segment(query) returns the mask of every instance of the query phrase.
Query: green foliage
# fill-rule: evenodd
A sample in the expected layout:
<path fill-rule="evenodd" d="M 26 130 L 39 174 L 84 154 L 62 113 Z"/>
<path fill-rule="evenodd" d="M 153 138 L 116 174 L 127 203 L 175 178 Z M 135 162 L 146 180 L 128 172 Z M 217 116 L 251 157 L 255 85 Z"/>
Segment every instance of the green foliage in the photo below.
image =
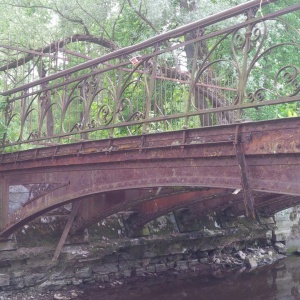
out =
<path fill-rule="evenodd" d="M 282 104 L 278 106 L 278 112 L 277 114 L 279 118 L 290 117 L 296 117 L 300 115 L 300 103 L 298 102 L 294 102 L 296 103 L 288 103 Z"/>
<path fill-rule="evenodd" d="M 193 1 L 185 0 L 134 0 L 100 1 L 88 0 L 1 0 L 0 9 L 1 43 L 29 49 L 35 49 L 68 36 L 80 35 L 97 37 L 101 41 L 114 44 L 115 49 L 130 46 L 153 36 L 205 17 L 246 1 L 242 0 L 197 0 Z M 110 71 L 100 80 L 108 88 L 95 95 L 91 93 L 84 101 L 75 83 L 69 84 L 68 89 L 74 88 L 71 102 L 63 115 L 62 108 L 68 96 L 62 87 L 50 95 L 55 120 L 54 133 L 60 133 L 62 129 L 68 130 L 81 122 L 83 113 L 89 111 L 90 120 L 85 120 L 85 126 L 93 121 L 99 126 L 108 125 L 113 112 L 117 112 L 114 122 L 116 124 L 130 120 L 145 112 L 151 117 L 156 118 L 198 109 L 195 107 L 186 107 L 189 94 L 189 86 L 174 81 L 156 81 L 150 100 L 149 95 L 150 74 L 143 77 L 138 72 L 126 81 L 126 73 L 120 85 L 129 84 L 120 95 L 119 87 L 112 84 L 118 81 L 120 74 L 116 71 Z M 268 21 L 268 33 L 262 50 L 267 52 L 250 68 L 251 61 L 256 59 L 255 48 L 258 48 L 259 41 L 255 42 L 249 54 L 245 67 L 250 69 L 247 80 L 246 96 L 260 91 L 259 96 L 264 95 L 264 101 L 292 94 L 296 88 L 294 82 L 286 79 L 285 73 L 293 73 L 292 67 L 279 73 L 286 66 L 294 66 L 300 50 L 287 42 L 299 42 L 299 12 L 282 17 L 282 22 Z M 63 59 L 44 57 L 40 59 L 35 58 L 28 63 L 28 68 L 23 72 L 12 70 L 8 82 L 9 88 L 17 86 L 22 76 L 27 76 L 34 68 L 36 73 L 26 80 L 31 81 L 41 78 L 41 70 L 45 70 L 49 75 L 84 62 L 89 58 L 98 57 L 113 50 L 107 44 L 93 41 L 85 42 L 76 41 L 64 47 L 68 50 L 79 54 L 76 58 L 70 59 L 62 52 L 57 54 Z M 209 71 L 215 74 L 213 83 L 228 87 L 237 86 L 238 68 L 242 68 L 244 49 L 238 50 L 234 45 L 230 34 L 214 49 L 215 44 L 222 38 L 219 36 L 197 44 L 198 49 L 197 66 L 199 68 L 210 51 L 214 50 L 207 62 L 220 59 L 228 61 L 219 61 L 212 65 Z M 244 110 L 244 115 L 254 120 L 260 120 L 281 117 L 292 117 L 300 114 L 298 102 Z M 193 53 L 188 53 L 187 46 L 158 56 L 158 64 L 176 69 L 180 63 L 190 72 L 192 67 Z M 86 138 L 106 138 L 111 135 L 120 136 L 142 133 L 143 128 L 139 124 L 85 134 L 77 133 L 71 140 L 75 141 Z M 186 119 L 180 118 L 169 121 L 150 123 L 148 127 L 150 132 L 180 129 L 185 126 L 192 127 L 201 126 L 199 116 Z M 15 142 L 19 137 L 22 117 L 19 112 L 11 121 L 13 126 L 7 128 L 4 117 L 0 122 L 0 135 L 7 133 Z M 299 2 L 296 0 L 279 0 L 272 4 L 262 7 L 257 14 L 262 15 Z M 244 21 L 246 16 L 238 16 L 204 28 L 206 33 L 230 26 L 239 20 Z M 34 131 L 46 132 L 46 128 L 30 127 L 29 122 L 24 122 L 23 137 L 27 137 Z M 32 106 L 32 121 L 41 120 L 41 110 L 37 100 Z M 229 105 L 234 103 L 233 93 L 222 89 L 223 105 Z M 167 47 L 194 37 L 186 34 L 160 46 Z M 10 51 L 4 49 L 0 54 L 1 63 L 5 64 L 8 54 L 13 58 Z M 90 70 L 77 71 L 76 76 L 87 74 Z M 149 48 L 135 55 L 150 53 L 154 50 Z M 59 142 L 64 143 L 71 142 L 70 138 L 61 138 Z M 285 46 L 267 50 L 275 44 L 281 44 Z M 146 111 L 146 101 L 150 101 L 149 111 Z M 55 80 L 55 84 L 61 83 L 65 78 Z M 216 115 L 212 115 L 213 122 L 217 123 Z M 257 24 L 258 29 L 263 30 L 262 24 Z M 217 107 L 210 101 L 208 107 Z M 115 59 L 111 64 L 121 62 Z M 244 102 L 251 102 L 248 97 Z M 246 33 L 243 28 L 240 33 Z M 3 90 L 4 84 L 0 83 Z"/>

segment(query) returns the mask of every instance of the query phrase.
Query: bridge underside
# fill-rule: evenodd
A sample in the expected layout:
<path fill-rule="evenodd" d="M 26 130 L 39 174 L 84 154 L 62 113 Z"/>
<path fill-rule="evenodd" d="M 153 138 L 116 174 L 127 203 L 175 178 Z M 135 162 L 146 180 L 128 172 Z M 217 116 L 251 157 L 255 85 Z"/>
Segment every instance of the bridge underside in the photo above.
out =
<path fill-rule="evenodd" d="M 7 237 L 23 225 L 47 212 L 71 202 L 77 203 L 69 230 L 81 230 L 110 215 L 123 211 L 133 212 L 128 222 L 133 229 L 142 227 L 148 222 L 166 213 L 179 209 L 190 209 L 192 217 L 210 212 L 229 210 L 236 216 L 244 214 L 255 215 L 256 210 L 265 215 L 271 215 L 275 212 L 300 203 L 300 118 L 273 121 L 238 124 L 212 128 L 187 130 L 175 132 L 90 142 L 24 151 L 16 154 L 4 154 L 1 158 L 1 217 L 2 237 Z M 11 204 L 9 200 L 9 190 L 14 186 L 35 187 L 21 207 L 8 213 Z"/>

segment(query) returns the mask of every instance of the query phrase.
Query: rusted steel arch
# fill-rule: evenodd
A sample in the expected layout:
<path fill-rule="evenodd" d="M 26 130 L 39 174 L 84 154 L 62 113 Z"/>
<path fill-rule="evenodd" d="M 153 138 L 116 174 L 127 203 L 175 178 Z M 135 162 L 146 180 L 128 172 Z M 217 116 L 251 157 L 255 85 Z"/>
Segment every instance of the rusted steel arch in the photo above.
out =
<path fill-rule="evenodd" d="M 240 193 L 237 194 L 231 194 L 227 195 L 224 197 L 217 197 L 207 202 L 202 202 L 202 201 L 191 204 L 188 208 L 190 212 L 190 218 L 198 218 L 204 215 L 208 214 L 212 212 L 219 212 L 228 208 L 232 208 L 231 209 L 237 217 L 237 205 L 239 208 L 238 212 L 243 212 L 240 214 L 246 214 L 245 207 L 243 200 L 243 195 Z M 259 193 L 255 193 L 255 198 L 254 196 L 255 200 Z"/>
<path fill-rule="evenodd" d="M 126 166 L 120 163 L 110 164 L 109 168 L 98 167 L 94 165 L 90 166 L 83 165 L 82 168 L 67 166 L 64 171 L 52 170 L 47 172 L 31 173 L 18 173 L 11 178 L 11 182 L 20 183 L 27 179 L 27 183 L 42 181 L 49 182 L 52 177 L 57 182 L 64 182 L 71 176 L 70 184 L 52 192 L 30 203 L 26 206 L 22 208 L 12 216 L 10 224 L 4 229 L 3 234 L 9 234 L 35 217 L 59 206 L 90 195 L 106 192 L 131 188 L 138 188 L 166 186 L 201 186 L 223 188 L 240 188 L 240 182 L 239 171 L 234 157 L 229 157 L 221 159 L 217 158 L 203 159 L 179 159 L 144 162 L 142 163 L 136 162 L 126 163 Z M 249 170 L 258 176 L 252 177 L 252 185 L 255 190 L 300 194 L 300 188 L 298 179 L 300 172 L 299 163 L 291 166 L 286 162 L 291 160 L 288 156 L 278 157 L 274 157 L 248 158 Z M 290 171 L 287 177 L 287 172 L 279 173 L 276 171 L 285 168 Z M 282 174 L 287 178 L 282 181 Z M 263 170 L 257 173 L 257 168 Z M 264 177 L 260 176 L 263 171 Z"/>
<path fill-rule="evenodd" d="M 211 213 L 214 212 L 219 213 L 230 209 L 229 213 L 232 216 L 238 217 L 238 216 L 246 214 L 245 205 L 242 193 L 240 192 L 237 194 L 233 194 L 231 193 L 222 197 L 214 197 L 208 201 L 200 201 L 190 204 L 188 207 L 189 212 L 188 219 L 192 221 L 192 220 Z M 278 196 L 277 194 L 271 194 L 258 192 L 254 192 L 254 197 L 255 201 L 254 206 L 256 210 L 260 199 L 268 200 Z"/>
<path fill-rule="evenodd" d="M 70 184 L 45 195 L 22 208 L 11 217 L 11 223 L 6 227 L 4 232 L 13 232 L 18 223 L 23 224 L 40 214 L 59 206 L 84 197 L 105 192 L 128 189 L 161 187 L 168 186 L 199 186 L 236 189 L 241 187 L 241 179 L 235 157 L 218 158 L 198 158 L 184 159 L 178 157 L 177 159 L 156 160 L 139 162 L 135 161 L 123 163 L 111 163 L 107 165 L 98 165 L 66 166 L 58 169 L 34 172 L 26 170 L 13 175 L 9 179 L 12 184 L 18 184 L 34 182 L 64 182 L 69 179 Z M 253 190 L 272 192 L 300 195 L 300 168 L 299 157 L 291 157 L 287 155 L 252 157 L 247 158 Z"/>
<path fill-rule="evenodd" d="M 141 228 L 153 220 L 159 217 L 178 209 L 190 207 L 194 203 L 203 203 L 204 206 L 210 202 L 215 202 L 216 199 L 220 201 L 225 201 L 230 198 L 231 199 L 236 197 L 236 195 L 232 195 L 233 190 L 229 189 L 217 189 L 213 188 L 208 190 L 193 192 L 187 192 L 181 195 L 173 195 L 155 199 L 151 202 L 143 203 L 139 205 L 134 207 L 135 211 L 133 215 L 129 217 L 128 224 L 133 230 Z M 211 209 L 213 212 L 214 208 Z"/>
<path fill-rule="evenodd" d="M 191 218 L 196 218 L 212 212 L 219 212 L 230 207 L 236 217 L 245 214 L 245 209 L 242 195 L 236 195 L 232 194 L 232 190 L 220 189 L 205 189 L 193 191 L 168 189 L 164 191 L 160 189 L 155 191 L 151 190 L 135 190 L 117 191 L 104 194 L 100 194 L 81 200 L 79 211 L 76 222 L 73 227 L 72 232 L 82 230 L 100 221 L 113 214 L 123 211 L 131 210 L 135 212 L 130 217 L 131 221 L 127 222 L 133 230 L 138 229 L 142 227 L 151 221 L 161 216 L 180 208 L 188 207 L 191 212 Z M 262 208 L 267 206 L 269 207 L 279 202 L 274 211 L 274 213 L 281 210 L 288 205 L 300 203 L 300 197 L 274 194 L 255 193 L 255 208 L 265 215 Z"/>
<path fill-rule="evenodd" d="M 236 124 L 218 128 L 198 129 L 148 135 L 137 137 L 92 142 L 74 145 L 64 145 L 60 150 L 55 147 L 25 151 L 12 155 L 2 155 L 1 160 L 0 171 L 3 179 L 8 185 L 69 183 L 59 189 L 54 190 L 30 203 L 11 216 L 10 221 L 1 233 L 6 235 L 12 232 L 19 226 L 26 223 L 36 216 L 66 203 L 97 194 L 120 190 L 176 186 L 185 187 L 203 187 L 236 189 L 241 188 L 241 176 L 233 143 L 236 138 Z M 299 118 L 281 121 L 261 122 L 240 125 L 239 139 L 248 167 L 248 178 L 254 191 L 295 195 L 300 195 L 300 145 L 298 139 L 300 132 L 300 122 Z"/>
<path fill-rule="evenodd" d="M 295 206 L 300 205 L 300 196 L 281 195 L 280 197 L 276 198 L 272 201 L 269 201 L 259 208 L 258 211 L 264 216 L 272 216 L 276 213 L 288 208 L 294 207 Z"/>
<path fill-rule="evenodd" d="M 230 194 L 220 198 L 215 197 L 209 201 L 198 201 L 187 206 L 190 212 L 189 217 L 191 219 L 195 219 L 212 212 L 218 212 L 226 211 L 226 209 L 230 209 L 230 215 L 237 217 L 245 214 L 245 207 L 242 195 L 230 195 Z M 284 209 L 295 206 L 300 204 L 300 196 L 285 195 L 275 194 L 256 192 L 254 195 L 255 202 L 254 206 L 256 211 L 263 216 L 272 216 L 276 213 Z"/>
<path fill-rule="evenodd" d="M 211 212 L 213 207 L 215 212 L 220 212 L 230 208 L 231 213 L 236 217 L 243 215 L 245 215 L 245 206 L 241 192 L 235 196 L 241 195 L 235 198 L 233 197 L 229 198 L 227 202 L 223 201 L 223 202 L 220 201 L 215 205 L 211 202 L 206 205 L 208 206 L 204 208 L 197 203 L 191 208 L 191 216 L 198 217 Z M 254 202 L 254 207 L 256 211 L 262 204 L 277 198 L 277 197 L 282 195 L 266 193 L 258 192 L 253 192 Z"/>
<path fill-rule="evenodd" d="M 266 193 L 256 193 L 255 198 L 255 209 L 260 215 L 265 216 L 272 216 L 276 213 L 280 211 L 300 204 L 300 197 L 291 195 L 285 195 Z M 230 207 L 231 211 L 235 217 L 241 216 L 241 215 L 245 214 L 245 208 L 242 199 L 236 199 L 238 200 L 226 205 L 221 206 L 215 211 L 217 212 L 223 210 Z M 202 211 L 196 215 L 198 216 L 203 215 Z M 193 208 L 193 212 L 197 213 L 197 209 Z"/>
<path fill-rule="evenodd" d="M 193 192 L 187 192 L 182 195 L 168 196 L 156 199 L 150 202 L 145 202 L 140 204 L 134 208 L 135 212 L 126 220 L 127 225 L 133 231 L 141 228 L 153 220 L 161 216 L 181 208 L 188 208 L 189 212 L 189 219 L 193 220 L 213 212 L 220 212 L 230 208 L 230 212 L 236 217 L 243 215 L 245 215 L 245 206 L 243 200 L 243 195 L 239 194 L 235 195 L 232 190 L 210 189 L 199 193 L 199 197 L 195 197 Z M 300 203 L 300 197 L 296 196 L 273 194 L 256 192 L 254 196 L 255 200 L 255 209 L 262 215 L 266 216 L 265 208 L 272 209 L 273 214 L 281 210 L 295 205 Z"/>
<path fill-rule="evenodd" d="M 300 196 L 286 195 L 275 194 L 263 193 L 258 193 L 255 197 L 255 209 L 260 215 L 265 216 L 272 216 L 276 213 L 283 210 L 300 204 Z M 232 203 L 222 205 L 217 208 L 216 212 L 218 212 L 230 208 L 231 212 L 236 217 L 240 216 L 245 214 L 245 209 L 244 204 L 242 199 L 237 199 L 236 201 L 232 201 Z M 209 210 L 205 211 L 199 211 L 193 206 L 192 212 L 198 217 L 206 213 L 209 213 Z"/>
<path fill-rule="evenodd" d="M 70 184 L 59 189 L 51 192 L 41 197 L 21 208 L 10 217 L 10 222 L 1 234 L 8 235 L 13 232 L 19 227 L 41 214 L 67 203 L 100 193 L 128 189 L 137 189 L 141 188 L 167 186 L 206 186 L 232 188 L 239 187 L 240 182 L 237 167 L 230 172 L 231 174 L 236 173 L 235 177 L 230 178 L 228 173 L 221 179 L 219 175 L 223 169 L 227 169 L 229 163 L 234 169 L 235 161 L 233 158 L 231 162 L 224 159 L 217 163 L 217 167 L 212 167 L 212 162 L 200 162 L 200 166 L 195 160 L 189 160 L 185 161 L 180 158 L 165 161 L 129 162 L 125 164 L 119 163 L 111 163 L 105 166 L 101 165 L 83 165 L 79 168 L 76 166 L 67 166 L 52 170 L 33 172 L 25 170 L 12 175 L 9 179 L 11 185 L 38 182 L 65 182 L 69 180 Z"/>
<path fill-rule="evenodd" d="M 159 188 L 150 190 L 140 189 L 115 191 L 107 193 L 97 194 L 87 200 L 83 199 L 79 208 L 78 219 L 74 225 L 73 231 L 80 231 L 100 221 L 113 214 L 128 210 L 137 211 L 139 207 L 158 200 L 163 201 L 170 201 L 174 199 L 181 199 L 181 202 L 185 202 L 186 195 L 191 195 L 199 197 L 210 189 L 203 189 L 163 188 L 159 187 Z"/>
<path fill-rule="evenodd" d="M 118 190 L 105 193 L 98 193 L 89 195 L 79 198 L 75 198 L 71 200 L 61 203 L 40 211 L 30 217 L 30 219 L 23 220 L 14 224 L 14 231 L 34 219 L 54 209 L 69 203 L 79 202 L 79 207 L 76 222 L 74 222 L 72 231 L 82 230 L 103 219 L 111 215 L 131 208 L 138 203 L 145 201 L 149 201 L 158 197 L 163 197 L 166 195 L 183 194 L 191 190 L 195 190 L 195 188 L 185 189 L 187 188 L 180 188 L 159 187 L 155 188 L 148 188 L 124 190 Z M 20 210 L 25 209 L 29 205 L 35 201 L 29 201 L 28 204 L 23 206 Z M 17 215 L 20 212 L 16 212 Z"/>
<path fill-rule="evenodd" d="M 64 182 L 70 179 L 70 184 L 43 196 L 23 207 L 11 216 L 10 223 L 1 234 L 11 234 L 15 229 L 31 220 L 35 217 L 62 205 L 94 194 L 131 188 L 132 189 L 149 187 L 170 186 L 203 186 L 214 187 L 237 188 L 241 185 L 239 175 L 234 158 L 230 159 L 225 159 L 215 162 L 216 166 L 213 167 L 214 162 L 205 160 L 200 162 L 193 160 L 184 161 L 180 158 L 166 161 L 134 162 L 124 164 L 118 163 L 112 163 L 105 167 L 92 165 L 88 166 L 84 165 L 80 168 L 70 166 L 56 170 L 51 170 L 35 172 L 22 172 L 12 176 L 10 179 L 15 184 L 21 184 L 25 182 L 47 182 L 51 182 L 51 179 L 57 182 Z M 225 171 L 231 168 L 231 172 Z M 223 176 L 218 176 L 223 172 Z"/>

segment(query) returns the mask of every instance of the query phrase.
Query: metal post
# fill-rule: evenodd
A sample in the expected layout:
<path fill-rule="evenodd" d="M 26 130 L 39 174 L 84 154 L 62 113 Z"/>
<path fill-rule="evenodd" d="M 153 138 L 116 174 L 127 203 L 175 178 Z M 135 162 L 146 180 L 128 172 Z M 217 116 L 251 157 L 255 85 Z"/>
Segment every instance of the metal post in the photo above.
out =
<path fill-rule="evenodd" d="M 4 176 L 1 176 L 0 179 L 0 228 L 1 230 L 4 229 L 7 224 L 8 220 L 8 216 L 9 198 L 9 190 L 7 182 Z"/>
<path fill-rule="evenodd" d="M 78 211 L 79 205 L 80 201 L 73 203 L 71 214 L 69 216 L 68 220 L 61 237 L 59 242 L 56 248 L 52 261 L 57 261 L 58 258 L 61 252 L 63 246 L 69 233 L 76 215 Z"/>
<path fill-rule="evenodd" d="M 255 214 L 254 201 L 251 184 L 249 176 L 248 168 L 242 146 L 239 133 L 240 126 L 238 125 L 237 124 L 234 143 L 236 154 L 241 176 L 241 182 L 243 193 L 244 201 L 246 212 L 246 216 L 249 216 L 255 218 Z"/>

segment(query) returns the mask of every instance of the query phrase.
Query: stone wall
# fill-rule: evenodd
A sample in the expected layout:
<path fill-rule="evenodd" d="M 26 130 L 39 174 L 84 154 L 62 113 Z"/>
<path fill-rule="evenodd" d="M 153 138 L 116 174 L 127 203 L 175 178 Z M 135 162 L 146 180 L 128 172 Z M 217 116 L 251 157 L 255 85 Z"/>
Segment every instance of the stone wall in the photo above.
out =
<path fill-rule="evenodd" d="M 285 243 L 288 251 L 292 252 L 300 247 L 300 228 L 299 224 L 300 220 L 300 215 L 298 211 L 298 207 L 294 207 L 282 211 L 274 215 L 274 219 L 276 223 L 273 232 L 273 240 L 283 242 Z"/>
<path fill-rule="evenodd" d="M 14 251 L 0 251 L 0 289 L 4 291 L 15 290 L 20 290 L 32 287 L 42 290 L 54 290 L 70 285 L 77 285 L 96 281 L 102 283 L 113 282 L 134 276 L 144 276 L 166 271 L 203 270 L 210 268 L 212 264 L 228 267 L 235 267 L 245 263 L 245 257 L 238 256 L 239 251 L 247 252 L 247 249 L 257 249 L 261 246 L 271 246 L 272 226 L 272 221 L 264 219 L 258 220 L 250 220 L 244 217 L 233 219 L 222 216 L 213 215 L 204 217 L 198 224 L 201 230 L 182 233 L 178 228 L 185 229 L 191 228 L 182 224 L 178 225 L 178 221 L 172 214 L 159 218 L 148 225 L 146 235 L 141 237 L 127 239 L 121 216 L 115 215 L 91 227 L 85 235 L 77 238 L 80 243 L 75 244 L 76 237 L 72 237 L 64 247 L 58 261 L 53 263 L 52 258 L 56 244 L 66 221 L 64 214 L 56 215 L 52 214 L 51 216 L 39 218 L 20 230 L 16 235 L 18 249 Z M 259 257 L 265 259 L 264 264 L 269 260 L 259 253 Z"/>

